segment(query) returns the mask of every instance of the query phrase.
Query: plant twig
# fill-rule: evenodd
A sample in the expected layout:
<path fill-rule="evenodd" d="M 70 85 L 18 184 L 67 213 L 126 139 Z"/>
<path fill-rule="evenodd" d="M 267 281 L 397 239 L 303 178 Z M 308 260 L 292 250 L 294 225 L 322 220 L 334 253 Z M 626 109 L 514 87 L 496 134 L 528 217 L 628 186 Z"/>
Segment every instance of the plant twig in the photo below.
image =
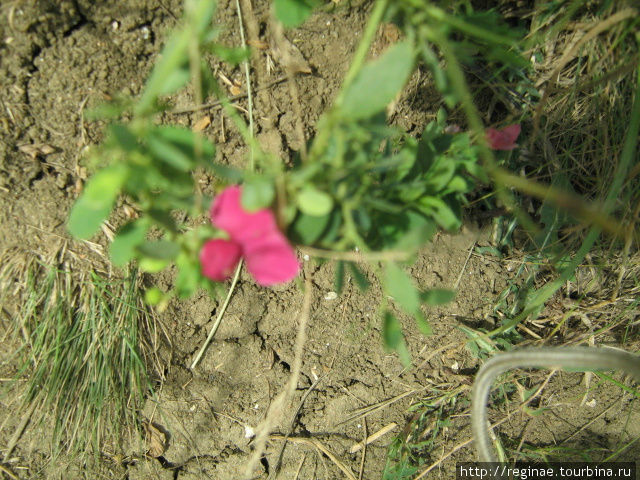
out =
<path fill-rule="evenodd" d="M 269 435 L 271 431 L 281 417 L 287 401 L 294 393 L 299 379 L 302 363 L 302 358 L 304 351 L 304 345 L 306 341 L 306 329 L 309 319 L 312 295 L 312 290 L 311 275 L 306 277 L 304 297 L 302 309 L 299 318 L 299 324 L 294 351 L 295 355 L 289 379 L 283 390 L 274 400 L 269 407 L 263 421 L 258 427 L 253 452 L 245 470 L 244 478 L 248 479 L 252 477 L 252 473 L 264 452 Z"/>
<path fill-rule="evenodd" d="M 5 454 L 3 460 L 4 463 L 8 462 L 10 456 L 18 442 L 31 418 L 36 407 L 38 402 L 32 400 L 32 403 L 24 414 L 18 426 L 14 432 L 7 445 Z"/>
<path fill-rule="evenodd" d="M 249 61 L 246 59 L 243 63 L 245 74 L 245 78 L 247 90 L 249 124 L 249 133 L 253 138 L 254 131 L 253 108 L 253 100 L 250 80 Z M 236 7 L 238 15 L 239 25 L 242 44 L 243 48 L 246 48 L 246 42 L 244 30 L 242 12 L 240 6 L 239 0 L 236 0 Z M 250 169 L 251 171 L 255 170 L 254 148 L 250 148 Z"/>
<path fill-rule="evenodd" d="M 299 249 L 301 253 L 316 257 L 334 260 L 361 262 L 392 261 L 404 261 L 410 259 L 412 255 L 412 252 L 393 250 L 374 252 L 344 252 L 327 250 L 310 247 L 300 247 Z"/>
<path fill-rule="evenodd" d="M 233 293 L 242 268 L 243 261 L 241 260 L 237 267 L 230 287 L 228 291 L 227 296 L 224 302 L 213 326 L 208 336 L 193 362 L 192 363 L 190 368 L 193 369 L 197 366 L 220 325 L 222 318 L 227 308 Z"/>
<path fill-rule="evenodd" d="M 198 111 L 210 109 L 218 109 L 224 107 L 224 102 L 221 100 L 217 100 L 212 102 L 200 104 L 198 105 L 166 111 L 165 114 L 172 114 L 176 115 L 196 112 Z M 272 81 L 267 84 L 257 88 L 256 91 L 270 88 L 287 80 L 287 76 L 283 76 Z M 247 97 L 249 93 L 242 93 L 227 98 L 227 101 L 232 102 Z"/>
<path fill-rule="evenodd" d="M 312 446 L 325 455 L 342 471 L 349 480 L 357 480 L 357 479 L 344 463 L 334 454 L 318 440 L 314 438 L 297 437 L 278 435 L 270 435 L 270 439 L 287 441 L 293 443 L 302 443 Z"/>

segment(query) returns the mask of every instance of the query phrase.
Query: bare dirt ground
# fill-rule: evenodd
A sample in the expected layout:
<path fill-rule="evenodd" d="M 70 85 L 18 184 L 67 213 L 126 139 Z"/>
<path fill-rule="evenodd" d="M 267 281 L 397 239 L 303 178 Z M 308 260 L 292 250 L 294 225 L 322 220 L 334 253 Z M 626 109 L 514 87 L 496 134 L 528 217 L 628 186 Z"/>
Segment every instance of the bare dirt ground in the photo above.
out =
<path fill-rule="evenodd" d="M 472 253 L 472 247 L 490 244 L 487 228 L 470 218 L 460 235 L 438 235 L 409 270 L 421 288 L 459 288 L 453 303 L 427 312 L 435 334 L 424 338 L 409 318 L 402 317 L 414 367 L 407 369 L 383 349 L 377 299 L 383 294 L 370 272 L 371 288 L 364 294 L 349 280 L 342 294 L 333 299 L 333 264 L 305 261 L 304 276 L 311 279 L 313 290 L 301 376 L 293 399 L 286 407 L 274 433 L 292 433 L 283 452 L 280 479 L 382 478 L 388 445 L 414 415 L 406 409 L 421 398 L 457 388 L 467 391 L 479 362 L 465 347 L 466 338 L 458 326 L 491 327 L 493 301 L 513 277 L 514 263 Z M 86 0 L 52 2 L 4 1 L 0 7 L 0 250 L 19 248 L 45 258 L 69 240 L 64 227 L 68 211 L 77 194 L 84 149 L 100 141 L 102 123 L 83 121 L 82 109 L 98 105 L 119 92 L 136 95 L 141 88 L 166 35 L 182 13 L 180 0 L 132 0 L 94 4 Z M 156 398 L 149 399 L 142 414 L 168 431 L 169 444 L 161 459 L 145 457 L 146 445 L 105 445 L 100 464 L 92 467 L 64 457 L 50 461 L 46 427 L 27 429 L 7 463 L 15 478 L 240 479 L 253 449 L 248 433 L 263 420 L 265 412 L 288 379 L 295 356 L 294 347 L 303 300 L 302 281 L 274 289 L 259 288 L 244 274 L 219 332 L 200 365 L 193 372 L 188 368 L 207 335 L 221 302 L 203 295 L 186 302 L 175 302 L 160 316 L 172 342 Z M 554 411 L 542 417 L 515 416 L 501 427 L 516 443 L 524 436 L 530 444 L 555 445 L 569 438 L 567 445 L 609 447 L 638 436 L 638 404 L 602 383 L 587 394 L 580 374 L 555 375 L 545 401 Z M 306 138 L 312 137 L 315 122 L 336 93 L 368 14 L 368 3 L 339 4 L 334 9 L 317 12 L 301 28 L 285 33 L 312 70 L 297 77 Z M 283 75 L 272 49 L 260 50 L 253 62 L 257 135 L 264 146 L 287 158 L 301 146 L 287 83 L 271 84 Z M 455 461 L 474 460 L 467 414 L 456 413 L 437 441 L 437 448 L 424 452 L 424 468 L 460 447 L 429 473 L 429 477 L 454 478 Z M 392 121 L 417 135 L 437 109 L 427 74 L 416 72 L 392 113 Z M 247 151 L 238 134 L 224 124 L 220 111 L 212 109 L 182 114 L 166 114 L 162 121 L 193 125 L 207 115 L 212 122 L 204 133 L 218 144 L 217 162 L 243 166 Z M 11 393 L 0 398 L 0 453 L 7 444 L 22 415 Z M 221 25 L 223 44 L 240 45 L 235 2 L 221 0 L 216 20 Z M 258 479 L 274 472 L 284 440 L 274 435 L 256 473 Z M 11 354 L 16 346 L 6 340 L 0 348 L 0 382 L 16 374 Z M 252 7 L 263 39 L 269 44 L 268 3 L 257 0 Z M 364 449 L 351 454 L 353 445 L 392 423 L 397 426 Z M 214 69 L 243 86 L 242 72 L 211 59 Z M 177 109 L 195 106 L 188 92 L 171 99 Z M 393 33 L 381 31 L 373 52 L 393 40 Z M 3 314 L 0 338 L 8 338 L 11 319 Z M 169 286 L 170 274 L 148 280 Z M 638 447 L 632 447 L 628 458 L 640 458 Z M 380 405 L 363 417 L 359 409 Z M 100 235 L 95 244 L 105 246 L 108 240 Z"/>

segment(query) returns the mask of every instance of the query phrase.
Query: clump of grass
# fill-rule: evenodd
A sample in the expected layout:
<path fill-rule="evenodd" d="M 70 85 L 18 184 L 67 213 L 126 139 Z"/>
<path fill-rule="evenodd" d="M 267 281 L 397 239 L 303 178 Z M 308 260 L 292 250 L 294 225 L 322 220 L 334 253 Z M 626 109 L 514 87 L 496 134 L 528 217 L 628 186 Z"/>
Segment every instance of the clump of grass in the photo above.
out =
<path fill-rule="evenodd" d="M 13 251 L 6 254 L 0 274 L 2 285 L 0 299 L 6 311 L 12 312 L 16 334 L 20 337 L 21 346 L 16 353 L 20 366 L 17 377 L 25 379 L 22 400 L 25 412 L 34 411 L 32 421 L 41 422 L 46 420 L 51 427 L 52 452 L 100 452 L 109 442 L 119 446 L 125 433 L 134 439 L 138 430 L 137 412 L 143 400 L 153 390 L 147 366 L 158 363 L 151 356 L 156 349 L 146 339 L 155 337 L 155 321 L 142 299 L 137 271 L 131 270 L 123 280 L 80 268 L 77 272 L 67 264 L 53 266 L 33 257 L 17 254 Z"/>
<path fill-rule="evenodd" d="M 604 197 L 613 181 L 630 118 L 640 53 L 635 37 L 639 24 L 636 11 L 626 2 L 593 2 L 592 9 L 570 9 L 559 19 L 552 16 L 543 7 L 533 14 L 531 39 L 536 42 L 530 50 L 531 57 L 539 59 L 534 64 L 536 85 L 544 89 L 544 96 L 536 107 L 533 120 L 537 135 L 530 140 L 534 142 L 538 168 L 532 174 L 564 188 L 570 188 L 587 199 L 596 200 Z M 637 220 L 638 174 L 630 176 L 624 194 L 620 196 L 615 211 L 627 222 Z"/>

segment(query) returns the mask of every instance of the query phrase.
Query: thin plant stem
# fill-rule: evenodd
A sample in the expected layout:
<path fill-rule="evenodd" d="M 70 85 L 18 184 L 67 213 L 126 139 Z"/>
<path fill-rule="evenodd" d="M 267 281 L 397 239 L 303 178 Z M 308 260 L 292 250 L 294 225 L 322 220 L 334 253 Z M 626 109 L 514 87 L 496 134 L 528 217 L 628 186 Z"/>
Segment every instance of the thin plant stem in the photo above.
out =
<path fill-rule="evenodd" d="M 224 302 L 213 326 L 204 343 L 190 367 L 192 369 L 196 368 L 208 346 L 212 340 L 220 325 L 224 314 L 225 313 L 237 283 L 243 265 L 243 261 L 241 260 L 237 267 L 230 287 Z"/>
<path fill-rule="evenodd" d="M 254 133 L 253 108 L 253 100 L 250 81 L 249 60 L 244 60 L 243 65 L 245 72 L 245 79 L 247 87 L 248 110 L 249 120 L 249 133 L 252 138 Z M 241 39 L 243 48 L 246 48 L 246 41 L 243 23 L 242 11 L 240 7 L 239 0 L 236 0 L 236 5 L 238 16 Z M 251 171 L 255 171 L 255 161 L 253 147 L 250 150 L 250 159 L 249 166 Z"/>
<path fill-rule="evenodd" d="M 640 382 L 640 357 L 624 351 L 607 348 L 579 347 L 542 347 L 502 353 L 498 354 L 488 361 L 480 368 L 473 385 L 471 415 L 472 429 L 479 460 L 485 462 L 496 462 L 487 433 L 488 416 L 486 408 L 492 384 L 498 375 L 515 368 L 537 368 L 542 367 L 586 370 L 607 369 L 621 370 L 633 376 L 636 380 Z"/>

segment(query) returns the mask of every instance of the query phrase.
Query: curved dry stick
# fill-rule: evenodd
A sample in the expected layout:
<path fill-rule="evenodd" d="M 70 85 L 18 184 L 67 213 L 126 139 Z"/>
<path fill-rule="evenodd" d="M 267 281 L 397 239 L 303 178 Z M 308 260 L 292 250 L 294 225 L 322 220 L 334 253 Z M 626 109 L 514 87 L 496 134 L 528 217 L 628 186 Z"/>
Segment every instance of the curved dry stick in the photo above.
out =
<path fill-rule="evenodd" d="M 487 433 L 488 420 L 486 408 L 491 387 L 497 376 L 511 369 L 519 368 L 554 367 L 585 370 L 607 369 L 622 370 L 640 381 L 640 356 L 623 351 L 606 348 L 574 347 L 544 347 L 533 348 L 499 354 L 488 361 L 480 368 L 473 386 L 471 415 L 472 429 L 479 460 L 483 462 L 496 462 Z"/>

